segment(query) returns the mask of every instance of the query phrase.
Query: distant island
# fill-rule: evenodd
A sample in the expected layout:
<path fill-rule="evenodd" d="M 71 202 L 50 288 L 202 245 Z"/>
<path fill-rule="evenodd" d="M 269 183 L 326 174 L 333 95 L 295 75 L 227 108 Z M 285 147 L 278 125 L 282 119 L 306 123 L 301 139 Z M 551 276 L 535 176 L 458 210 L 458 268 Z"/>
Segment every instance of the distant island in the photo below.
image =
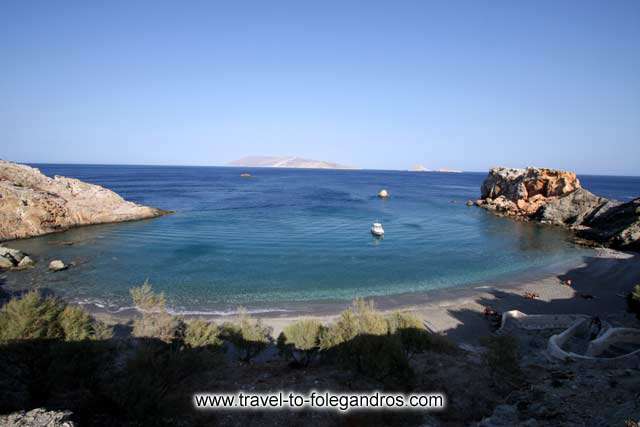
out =
<path fill-rule="evenodd" d="M 228 163 L 229 166 L 252 167 L 267 167 L 290 168 L 303 168 L 326 169 L 357 169 L 353 167 L 325 161 L 307 159 L 291 156 L 247 156 Z"/>
<path fill-rule="evenodd" d="M 415 172 L 430 172 L 451 173 L 461 173 L 464 171 L 460 170 L 459 170 L 444 168 L 435 169 L 431 170 L 426 168 L 425 166 L 420 164 L 416 164 L 411 167 L 410 171 Z"/>

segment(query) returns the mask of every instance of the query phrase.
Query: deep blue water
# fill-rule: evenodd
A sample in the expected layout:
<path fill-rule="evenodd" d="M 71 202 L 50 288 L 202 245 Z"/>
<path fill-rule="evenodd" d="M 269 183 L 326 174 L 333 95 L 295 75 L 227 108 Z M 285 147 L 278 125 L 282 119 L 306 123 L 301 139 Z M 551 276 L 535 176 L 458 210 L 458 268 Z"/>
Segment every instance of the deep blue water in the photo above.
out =
<path fill-rule="evenodd" d="M 388 171 L 354 171 L 232 168 L 70 165 L 37 165 L 45 174 L 70 176 L 111 188 L 127 199 L 177 212 L 172 215 L 152 220 L 80 228 L 63 233 L 15 242 L 11 245 L 35 255 L 40 261 L 35 270 L 7 275 L 7 286 L 21 287 L 26 282 L 49 289 L 70 299 L 96 302 L 114 309 L 130 305 L 128 289 L 148 279 L 157 290 L 165 291 L 170 306 L 179 311 L 229 311 L 240 305 L 256 310 L 284 309 L 304 301 L 344 301 L 359 296 L 387 296 L 488 282 L 532 269 L 577 261 L 589 252 L 568 242 L 566 233 L 558 228 L 517 222 L 493 216 L 481 209 L 465 206 L 465 200 L 477 198 L 484 173 L 443 174 Z M 598 194 L 625 200 L 640 193 L 640 178 L 581 176 L 583 185 Z M 78 264 L 68 271 L 53 274 L 46 271 L 48 260 L 56 258 Z M 372 221 L 381 220 L 387 234 L 379 241 L 368 233 Z M 382 187 L 389 190 L 392 198 L 382 201 L 375 196 Z M 252 179 L 239 177 L 244 170 L 253 173 Z"/>

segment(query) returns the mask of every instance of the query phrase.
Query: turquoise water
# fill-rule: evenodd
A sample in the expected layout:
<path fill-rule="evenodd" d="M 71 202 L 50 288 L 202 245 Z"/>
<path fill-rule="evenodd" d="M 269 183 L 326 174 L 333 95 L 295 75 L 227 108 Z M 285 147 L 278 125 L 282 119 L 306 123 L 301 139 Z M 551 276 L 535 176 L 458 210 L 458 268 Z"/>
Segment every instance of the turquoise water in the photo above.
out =
<path fill-rule="evenodd" d="M 32 254 L 40 261 L 35 270 L 5 274 L 5 286 L 19 288 L 27 284 L 43 287 L 72 300 L 94 303 L 115 310 L 130 306 L 128 289 L 148 279 L 157 290 L 165 291 L 170 307 L 179 312 L 230 312 L 240 304 L 252 310 L 285 310 L 302 302 L 350 300 L 356 296 L 388 296 L 488 282 L 535 268 L 579 261 L 588 251 L 569 243 L 564 230 L 494 217 L 481 209 L 465 206 L 466 199 L 476 199 L 485 174 L 473 173 L 456 174 L 377 171 L 353 171 L 229 168 L 56 165 L 38 165 L 45 174 L 71 176 L 109 187 L 132 201 L 177 211 L 172 215 L 152 220 L 80 228 L 63 233 L 14 242 L 10 245 Z M 592 187 L 601 186 L 606 195 L 622 198 L 638 193 L 638 178 L 630 178 L 622 184 L 608 181 L 608 177 L 585 177 Z M 77 263 L 71 270 L 53 274 L 46 271 L 46 263 L 55 258 Z M 373 220 L 381 220 L 386 232 L 384 239 L 373 238 L 368 230 Z M 392 198 L 382 201 L 375 196 L 382 187 L 389 190 Z M 244 170 L 252 173 L 252 178 L 239 177 Z"/>

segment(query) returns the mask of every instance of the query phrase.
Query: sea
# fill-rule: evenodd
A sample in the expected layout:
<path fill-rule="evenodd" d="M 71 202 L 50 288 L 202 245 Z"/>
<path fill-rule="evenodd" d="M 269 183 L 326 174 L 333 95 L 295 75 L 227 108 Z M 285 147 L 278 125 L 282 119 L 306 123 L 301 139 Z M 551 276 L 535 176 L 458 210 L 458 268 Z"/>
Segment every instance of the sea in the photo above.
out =
<path fill-rule="evenodd" d="M 130 201 L 174 211 L 171 215 L 149 220 L 82 227 L 61 233 L 10 242 L 9 246 L 25 251 L 38 261 L 37 267 L 28 271 L 4 273 L 0 278 L 3 287 L 11 290 L 36 287 L 70 300 L 116 313 L 132 307 L 129 289 L 148 281 L 156 291 L 164 293 L 171 311 L 179 314 L 228 315 L 243 307 L 254 313 L 312 312 L 317 307 L 344 304 L 357 297 L 394 298 L 463 287 L 500 283 L 537 271 L 579 264 L 592 250 L 572 244 L 569 234 L 562 228 L 499 218 L 479 208 L 466 206 L 466 201 L 478 198 L 485 173 L 444 173 L 365 170 L 327 170 L 258 168 L 104 165 L 33 164 L 48 176 L 63 175 L 107 187 Z M 640 195 L 640 177 L 579 176 L 584 187 L 599 195 L 624 201 Z M 55 273 L 47 271 L 47 263 L 54 258 L 74 265 L 68 270 Z M 386 234 L 378 239 L 369 233 L 372 222 L 382 222 Z M 391 193 L 387 200 L 376 197 L 381 188 Z"/>

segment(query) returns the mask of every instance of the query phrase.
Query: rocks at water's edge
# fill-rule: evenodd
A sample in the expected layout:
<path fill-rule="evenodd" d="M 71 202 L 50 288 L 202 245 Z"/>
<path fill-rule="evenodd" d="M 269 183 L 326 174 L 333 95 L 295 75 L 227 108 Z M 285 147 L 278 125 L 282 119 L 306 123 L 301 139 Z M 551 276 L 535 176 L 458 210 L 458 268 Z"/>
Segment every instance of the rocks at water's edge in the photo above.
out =
<path fill-rule="evenodd" d="M 540 168 L 515 169 L 509 168 L 493 168 L 483 183 L 481 189 L 481 198 L 476 204 L 497 214 L 525 220 L 534 220 L 546 223 L 571 227 L 578 237 L 584 239 L 619 249 L 640 250 L 640 197 L 628 203 L 623 203 L 597 196 L 582 187 L 574 172 Z"/>
<path fill-rule="evenodd" d="M 50 262 L 48 267 L 51 271 L 55 272 L 64 270 L 68 268 L 68 266 L 64 264 L 64 262 L 60 260 L 54 260 Z"/>
<path fill-rule="evenodd" d="M 33 266 L 35 263 L 31 258 L 22 252 L 18 250 L 0 246 L 0 270 L 14 270 L 25 269 Z"/>
<path fill-rule="evenodd" d="M 76 226 L 136 220 L 156 217 L 169 213 L 160 209 L 149 207 L 126 201 L 117 194 L 100 186 L 86 183 L 76 179 L 57 176 L 50 178 L 42 174 L 38 169 L 6 161 L 0 160 L 0 241 L 30 237 L 64 230 Z"/>

